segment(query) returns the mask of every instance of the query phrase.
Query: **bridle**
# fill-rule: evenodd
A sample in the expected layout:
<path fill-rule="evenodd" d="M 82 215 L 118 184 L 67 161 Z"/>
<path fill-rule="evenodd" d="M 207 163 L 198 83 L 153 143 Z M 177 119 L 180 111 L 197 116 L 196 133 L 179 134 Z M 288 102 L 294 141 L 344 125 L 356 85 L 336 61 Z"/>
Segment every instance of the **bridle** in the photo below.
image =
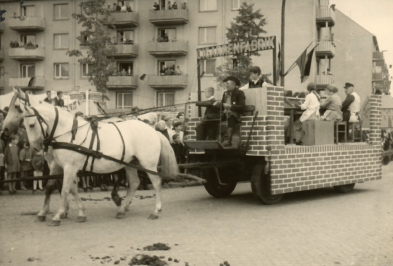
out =
<path fill-rule="evenodd" d="M 55 110 L 55 119 L 52 130 L 51 130 L 50 134 L 46 133 L 48 132 L 44 130 L 43 124 L 45 124 L 49 129 L 49 125 L 48 124 L 35 108 L 30 106 L 31 109 L 33 110 L 34 114 L 26 115 L 25 118 L 28 117 L 36 117 L 41 129 L 42 134 L 44 138 L 43 142 L 44 146 L 44 151 L 47 152 L 48 150 L 48 148 L 52 143 L 55 138 L 54 139 L 54 134 L 56 130 L 58 123 L 59 119 L 59 115 L 57 107 L 54 106 Z"/>

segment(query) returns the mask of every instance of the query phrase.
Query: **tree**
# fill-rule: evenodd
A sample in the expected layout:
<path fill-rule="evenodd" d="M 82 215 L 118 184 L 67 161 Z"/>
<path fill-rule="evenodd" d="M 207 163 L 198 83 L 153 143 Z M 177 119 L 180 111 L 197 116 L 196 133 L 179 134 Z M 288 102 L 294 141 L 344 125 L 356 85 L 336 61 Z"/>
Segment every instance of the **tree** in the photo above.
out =
<path fill-rule="evenodd" d="M 261 33 L 267 33 L 263 28 L 267 23 L 266 19 L 259 9 L 254 12 L 254 4 L 248 4 L 243 2 L 238 11 L 238 15 L 234 19 L 235 22 L 231 22 L 231 27 L 227 29 L 226 37 L 230 43 L 234 43 L 247 41 L 248 42 L 259 37 Z M 247 83 L 249 79 L 249 74 L 248 69 L 252 64 L 251 56 L 260 56 L 258 51 L 250 52 L 243 54 L 237 54 L 227 58 L 225 64 L 217 67 L 215 74 L 217 84 L 221 85 L 224 78 L 228 76 L 235 76 L 239 79 L 241 83 Z M 263 77 L 267 79 L 268 74 Z"/>
<path fill-rule="evenodd" d="M 110 56 L 116 53 L 116 48 L 112 45 L 107 45 L 111 43 L 111 32 L 113 31 L 113 27 L 108 23 L 108 19 L 111 14 L 109 10 L 105 7 L 105 0 L 88 0 L 85 2 L 80 3 L 80 5 L 82 12 L 72 14 L 73 18 L 77 20 L 84 28 L 80 33 L 80 35 L 76 38 L 82 43 L 89 48 L 86 56 L 83 56 L 82 52 L 76 49 L 66 52 L 70 56 L 84 57 L 77 61 L 80 63 L 89 65 L 89 81 L 93 81 L 93 82 L 99 92 L 106 92 L 106 85 L 110 75 L 116 70 L 115 60 Z"/>

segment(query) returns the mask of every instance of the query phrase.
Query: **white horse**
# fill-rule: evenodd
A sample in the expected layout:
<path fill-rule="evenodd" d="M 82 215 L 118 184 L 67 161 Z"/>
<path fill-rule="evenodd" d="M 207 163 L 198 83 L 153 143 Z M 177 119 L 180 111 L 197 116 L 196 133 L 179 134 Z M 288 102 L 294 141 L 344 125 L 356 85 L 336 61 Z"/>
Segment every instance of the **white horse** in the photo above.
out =
<path fill-rule="evenodd" d="M 100 150 L 103 154 L 120 160 L 124 156 L 124 162 L 130 162 L 136 158 L 140 165 L 149 171 L 157 171 L 158 161 L 161 161 L 161 174 L 169 176 L 175 176 L 179 173 L 173 150 L 165 137 L 144 123 L 136 120 L 130 120 L 116 124 L 117 128 L 113 125 L 98 122 L 98 134 L 100 141 Z M 48 104 L 32 105 L 35 110 L 23 104 L 21 110 L 25 117 L 24 122 L 29 140 L 34 147 L 42 138 L 41 125 L 46 134 L 50 135 L 54 127 L 56 116 L 55 107 L 58 111 L 58 124 L 55 130 L 54 137 L 56 142 L 70 143 L 71 132 L 74 116 L 66 111 Z M 77 172 L 83 169 L 87 155 L 72 150 L 60 149 L 54 149 L 52 153 L 55 161 L 64 171 L 64 180 L 61 194 L 62 200 L 62 205 L 52 220 L 55 225 L 59 224 L 61 216 L 65 214 L 67 207 L 67 197 L 70 192 L 74 195 L 79 210 L 77 222 L 82 222 L 86 220 L 85 209 L 78 194 L 77 185 Z M 130 203 L 139 184 L 139 180 L 136 169 L 126 166 L 126 174 L 130 186 L 127 192 L 126 198 L 118 209 L 117 218 L 124 217 L 126 208 Z M 117 171 L 125 166 L 103 158 L 96 158 L 92 170 L 96 173 L 105 173 Z M 92 131 L 89 125 L 79 127 L 73 143 L 88 149 L 92 136 Z M 156 191 L 156 204 L 154 213 L 149 216 L 150 219 L 156 219 L 162 207 L 161 198 L 161 180 L 159 176 L 147 173 Z M 90 156 L 86 169 L 91 169 L 92 160 Z M 77 118 L 80 125 L 87 124 L 82 118 Z M 42 117 L 42 124 L 37 120 L 38 115 Z M 95 138 L 93 148 L 98 144 Z M 124 150 L 122 139 L 124 139 Z M 125 153 L 122 157 L 123 149 Z"/>

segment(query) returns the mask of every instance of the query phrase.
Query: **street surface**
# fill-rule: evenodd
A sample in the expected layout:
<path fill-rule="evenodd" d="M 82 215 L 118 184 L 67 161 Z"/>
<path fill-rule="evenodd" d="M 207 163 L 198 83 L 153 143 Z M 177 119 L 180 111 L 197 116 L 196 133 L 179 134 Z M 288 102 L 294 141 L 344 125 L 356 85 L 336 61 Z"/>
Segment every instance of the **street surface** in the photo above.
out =
<path fill-rule="evenodd" d="M 46 222 L 34 222 L 35 216 L 43 202 L 43 192 L 20 192 L 16 195 L 10 195 L 5 190 L 0 197 L 0 265 L 30 265 L 61 266 L 84 265 L 128 265 L 132 257 L 138 254 L 165 256 L 164 260 L 170 265 L 178 265 L 217 266 L 226 261 L 232 266 L 265 265 L 292 265 L 296 266 L 313 265 L 376 265 L 393 265 L 393 161 L 387 166 L 383 166 L 383 180 L 356 185 L 354 192 L 347 194 L 338 194 L 330 188 L 299 193 L 287 194 L 279 204 L 270 206 L 262 205 L 253 197 L 249 183 L 239 183 L 232 196 L 226 199 L 215 199 L 209 196 L 203 187 L 172 188 L 163 190 L 163 212 L 158 220 L 148 220 L 147 218 L 154 208 L 154 198 L 141 198 L 140 196 L 154 195 L 154 191 L 139 191 L 124 219 L 115 219 L 117 209 L 111 201 L 107 201 L 104 197 L 110 197 L 110 192 L 98 192 L 80 193 L 83 198 L 93 199 L 84 201 L 87 211 L 87 223 L 74 223 L 77 215 L 75 203 L 72 199 L 69 218 L 62 220 L 60 227 L 48 227 Z M 171 247 L 169 251 L 144 251 L 143 247 L 161 242 Z M 51 211 L 56 212 L 60 202 L 58 193 L 52 197 Z M 47 220 L 51 219 L 52 214 L 47 216 Z M 121 195 L 126 194 L 123 188 Z"/>

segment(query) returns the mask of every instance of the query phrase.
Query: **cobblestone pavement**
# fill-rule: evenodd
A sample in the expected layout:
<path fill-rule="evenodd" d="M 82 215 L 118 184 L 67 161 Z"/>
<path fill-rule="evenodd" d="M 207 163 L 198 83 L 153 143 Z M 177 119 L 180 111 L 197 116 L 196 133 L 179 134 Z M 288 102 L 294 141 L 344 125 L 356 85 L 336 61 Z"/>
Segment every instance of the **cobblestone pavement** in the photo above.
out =
<path fill-rule="evenodd" d="M 203 187 L 176 188 L 163 190 L 163 212 L 158 220 L 146 220 L 154 206 L 154 198 L 141 199 L 140 196 L 154 195 L 154 191 L 138 191 L 130 210 L 122 220 L 115 219 L 116 209 L 113 203 L 104 198 L 110 196 L 110 192 L 99 192 L 81 193 L 82 197 L 95 200 L 86 200 L 88 221 L 82 224 L 74 223 L 77 215 L 75 204 L 72 200 L 69 218 L 62 221 L 60 227 L 49 227 L 44 223 L 34 222 L 35 217 L 29 214 L 38 211 L 43 201 L 43 192 L 32 195 L 28 192 L 11 195 L 3 191 L 0 197 L 0 265 L 65 265 L 128 265 L 132 257 L 137 254 L 164 256 L 169 265 L 212 265 L 217 266 L 226 261 L 232 266 L 261 265 L 393 265 L 393 163 L 383 167 L 383 180 L 359 184 L 351 194 L 337 194 L 332 188 L 289 194 L 277 205 L 269 206 L 261 205 L 252 195 L 249 182 L 239 184 L 232 196 L 226 199 L 215 199 L 209 196 Z M 168 251 L 140 251 L 146 246 L 157 242 L 166 243 L 172 248 Z M 59 196 L 55 195 L 52 199 L 51 210 L 55 211 L 59 205 Z M 168 261 L 169 257 L 180 262 Z"/>

